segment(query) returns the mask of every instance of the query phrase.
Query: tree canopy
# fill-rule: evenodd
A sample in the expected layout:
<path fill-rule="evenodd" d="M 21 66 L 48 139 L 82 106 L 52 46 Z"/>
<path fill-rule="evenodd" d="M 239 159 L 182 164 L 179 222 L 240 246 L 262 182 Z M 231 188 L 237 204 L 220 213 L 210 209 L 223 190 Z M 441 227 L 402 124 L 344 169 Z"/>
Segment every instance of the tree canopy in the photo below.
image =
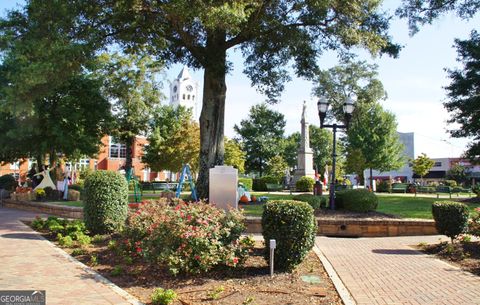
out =
<path fill-rule="evenodd" d="M 234 129 L 239 136 L 238 139 L 246 153 L 246 158 L 245 167 L 248 172 L 258 172 L 262 176 L 265 172 L 268 160 L 277 155 L 281 150 L 281 146 L 284 135 L 285 122 L 284 115 L 276 111 L 271 109 L 265 104 L 260 104 L 251 107 L 249 114 L 248 119 L 242 120 L 239 125 L 235 125 Z"/>
<path fill-rule="evenodd" d="M 103 81 L 102 91 L 105 97 L 108 98 L 112 105 L 112 112 L 115 119 L 115 123 L 112 129 L 112 135 L 116 136 L 122 143 L 126 144 L 126 159 L 125 170 L 128 171 L 132 166 L 132 146 L 137 135 L 146 135 L 149 128 L 149 124 L 155 111 L 160 104 L 162 95 L 160 89 L 162 84 L 158 81 L 158 77 L 163 65 L 158 61 L 153 61 L 151 57 L 147 55 L 134 53 L 125 55 L 121 55 L 117 53 L 110 54 L 104 53 L 98 57 L 98 66 L 95 72 Z"/>
<path fill-rule="evenodd" d="M 241 145 L 234 140 L 226 138 L 225 136 L 225 165 L 229 165 L 232 166 L 237 169 L 239 173 L 244 173 L 245 171 L 245 163 L 246 159 L 245 157 L 245 153 L 242 149 Z"/>
<path fill-rule="evenodd" d="M 467 156 L 474 160 L 480 158 L 480 90 L 479 86 L 480 82 L 480 36 L 478 32 L 472 31 L 470 39 L 464 40 L 456 40 L 455 43 L 457 48 L 458 60 L 464 66 L 460 69 L 448 70 L 449 77 L 451 80 L 450 84 L 445 88 L 449 99 L 444 105 L 449 112 L 451 116 L 448 122 L 457 124 L 458 128 L 450 130 L 452 137 L 466 137 L 472 139 L 466 152 Z"/>
<path fill-rule="evenodd" d="M 198 172 L 198 160 L 200 144 L 199 143 L 199 129 L 198 124 L 192 118 L 192 111 L 181 106 L 175 108 L 172 106 L 161 106 L 155 114 L 151 123 L 151 132 L 148 137 L 149 145 L 144 148 L 144 154 L 142 161 L 155 171 L 167 170 L 175 172 L 180 172 L 184 164 L 189 164 L 193 172 Z"/>
<path fill-rule="evenodd" d="M 420 155 L 415 159 L 411 161 L 412 163 L 412 169 L 414 173 L 418 175 L 423 179 L 423 178 L 430 170 L 434 165 L 435 162 L 428 157 L 425 153 L 423 153 Z"/>

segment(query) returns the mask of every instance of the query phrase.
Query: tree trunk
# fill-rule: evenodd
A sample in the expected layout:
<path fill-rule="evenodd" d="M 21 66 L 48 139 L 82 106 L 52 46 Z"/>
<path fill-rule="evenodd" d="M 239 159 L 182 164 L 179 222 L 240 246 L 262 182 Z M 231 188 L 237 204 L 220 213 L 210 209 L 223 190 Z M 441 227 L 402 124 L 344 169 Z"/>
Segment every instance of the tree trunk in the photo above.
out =
<path fill-rule="evenodd" d="M 215 46 L 208 47 L 209 42 L 207 42 L 207 49 L 216 51 L 210 55 L 210 61 L 205 65 L 202 109 L 200 119 L 200 160 L 197 184 L 197 189 L 199 197 L 205 199 L 209 197 L 209 169 L 217 165 L 223 165 L 224 159 L 224 121 L 226 89 L 225 74 L 226 76 L 226 51 L 220 46 L 215 50 Z"/>
<path fill-rule="evenodd" d="M 373 193 L 373 182 L 374 184 L 373 179 L 373 171 L 371 167 L 370 170 L 370 188 Z"/>
<path fill-rule="evenodd" d="M 126 146 L 126 154 L 125 173 L 128 175 L 133 166 L 133 152 L 134 138 L 130 137 L 131 138 L 127 138 L 125 142 Z M 134 177 L 134 173 L 132 171 L 132 174 L 130 178 L 132 178 Z"/>

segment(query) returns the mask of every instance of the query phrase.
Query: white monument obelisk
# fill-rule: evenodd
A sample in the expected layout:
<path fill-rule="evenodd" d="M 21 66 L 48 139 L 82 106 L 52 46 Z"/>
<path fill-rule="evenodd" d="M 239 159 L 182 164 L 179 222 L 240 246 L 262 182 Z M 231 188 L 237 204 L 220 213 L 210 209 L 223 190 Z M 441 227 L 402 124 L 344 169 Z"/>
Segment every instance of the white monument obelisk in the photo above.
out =
<path fill-rule="evenodd" d="M 313 168 L 313 152 L 310 147 L 309 140 L 309 124 L 306 120 L 305 113 L 306 115 L 306 102 L 304 101 L 303 105 L 303 109 L 301 123 L 301 136 L 300 147 L 297 154 L 297 168 L 294 173 L 293 182 L 294 183 L 304 176 L 310 177 L 315 179 L 315 172 Z"/>

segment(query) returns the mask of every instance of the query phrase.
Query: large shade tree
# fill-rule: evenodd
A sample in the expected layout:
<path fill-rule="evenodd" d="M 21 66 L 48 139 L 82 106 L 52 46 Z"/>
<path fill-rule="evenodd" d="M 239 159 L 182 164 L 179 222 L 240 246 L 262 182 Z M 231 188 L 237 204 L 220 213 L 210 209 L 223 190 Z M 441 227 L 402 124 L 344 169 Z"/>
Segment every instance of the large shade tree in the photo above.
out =
<path fill-rule="evenodd" d="M 403 146 L 399 141 L 396 129 L 397 125 L 395 117 L 392 113 L 385 111 L 379 103 L 380 100 L 386 99 L 387 95 L 381 82 L 378 78 L 377 66 L 369 64 L 364 61 L 355 61 L 351 57 L 341 61 L 339 65 L 325 71 L 321 71 L 318 75 L 318 86 L 313 90 L 317 95 L 325 96 L 332 106 L 332 116 L 341 121 L 344 115 L 342 105 L 348 96 L 356 96 L 356 106 L 350 126 L 344 139 L 344 144 L 347 155 L 346 165 L 349 170 L 354 170 L 362 178 L 364 170 L 368 168 L 383 171 L 394 170 L 400 168 L 403 162 Z"/>
<path fill-rule="evenodd" d="M 128 174 L 132 168 L 133 150 L 133 146 L 137 135 L 146 135 L 149 128 L 149 124 L 153 117 L 154 113 L 160 104 L 161 98 L 161 84 L 158 79 L 163 65 L 158 61 L 153 61 L 151 57 L 145 54 L 139 53 L 135 53 L 123 55 L 116 53 L 110 54 L 104 53 L 97 58 L 99 63 L 96 72 L 103 80 L 102 92 L 109 99 L 112 104 L 112 112 L 115 118 L 115 124 L 112 130 L 112 135 L 116 136 L 122 144 L 126 144 L 126 155 L 125 170 Z"/>
<path fill-rule="evenodd" d="M 265 104 L 260 104 L 251 107 L 248 118 L 241 121 L 239 125 L 235 125 L 234 129 L 238 135 L 238 139 L 245 151 L 246 155 L 245 167 L 248 172 L 257 172 L 262 176 L 265 172 L 269 160 L 280 153 L 282 146 L 282 142 L 284 135 L 285 122 L 284 115 L 276 111 L 271 109 Z"/>
<path fill-rule="evenodd" d="M 198 159 L 200 146 L 199 141 L 199 128 L 198 123 L 193 120 L 191 110 L 181 106 L 177 107 L 169 106 L 160 106 L 150 122 L 150 131 L 148 138 L 149 145 L 144 147 L 144 155 L 141 160 L 148 165 L 154 171 L 168 170 L 174 172 L 180 172 L 183 165 L 189 164 L 194 173 L 198 172 Z"/>
<path fill-rule="evenodd" d="M 389 16 L 381 10 L 381 0 L 337 1 L 261 1 L 257 0 L 235 1 L 197 1 L 193 4 L 189 1 L 157 1 L 153 0 L 133 1 L 95 0 L 73 1 L 31 0 L 26 3 L 25 8 L 10 14 L 7 21 L 0 25 L 0 32 L 9 31 L 12 27 L 10 20 L 16 21 L 20 15 L 20 22 L 12 25 L 20 30 L 13 30 L 13 36 L 18 37 L 25 35 L 24 29 L 36 18 L 38 22 L 37 32 L 47 35 L 60 33 L 79 45 L 78 54 L 73 62 L 66 56 L 67 66 L 55 65 L 54 69 L 68 73 L 69 68 L 81 66 L 84 58 L 89 56 L 91 51 L 113 43 L 125 50 L 135 49 L 139 45 L 147 45 L 150 53 L 166 60 L 167 64 L 180 62 L 204 70 L 203 104 L 200 119 L 201 138 L 200 169 L 198 181 L 200 197 L 208 197 L 208 169 L 224 162 L 224 118 L 226 87 L 225 75 L 233 65 L 228 61 L 227 51 L 234 48 L 240 49 L 245 59 L 244 72 L 248 74 L 254 85 L 271 100 L 276 100 L 289 78 L 290 69 L 298 76 L 311 79 L 318 69 L 317 60 L 325 50 L 347 51 L 355 47 L 367 48 L 372 54 L 385 53 L 396 54 L 399 47 L 393 44 L 388 34 Z M 39 51 L 36 58 L 39 63 L 43 55 Z M 61 81 L 62 77 L 51 72 L 56 80 Z M 43 77 L 39 82 L 43 89 L 46 84 Z M 59 63 L 57 59 L 49 57 L 48 61 Z M 31 92 L 32 87 L 21 92 Z"/>
<path fill-rule="evenodd" d="M 63 87 L 58 87 L 57 91 L 42 98 L 33 101 L 33 107 L 28 111 L 9 111 L 7 107 L 0 111 L 0 128 L 2 136 L 0 138 L 0 161 L 11 162 L 23 158 L 35 158 L 42 161 L 48 155 L 52 165 L 60 155 L 73 160 L 85 155 L 92 156 L 97 154 L 101 145 L 100 138 L 111 129 L 110 103 L 100 94 L 100 81 L 83 76 L 79 76 L 69 80 Z"/>
<path fill-rule="evenodd" d="M 480 55 L 480 36 L 478 32 L 472 31 L 470 39 L 464 40 L 456 40 L 455 43 L 457 48 L 458 60 L 463 65 L 462 69 L 456 69 L 448 71 L 451 82 L 446 88 L 449 100 L 443 104 L 451 115 L 449 123 L 456 123 L 457 128 L 451 130 L 451 135 L 458 138 L 463 137 L 467 137 L 472 139 L 465 154 L 472 159 L 478 161 L 480 157 Z"/>

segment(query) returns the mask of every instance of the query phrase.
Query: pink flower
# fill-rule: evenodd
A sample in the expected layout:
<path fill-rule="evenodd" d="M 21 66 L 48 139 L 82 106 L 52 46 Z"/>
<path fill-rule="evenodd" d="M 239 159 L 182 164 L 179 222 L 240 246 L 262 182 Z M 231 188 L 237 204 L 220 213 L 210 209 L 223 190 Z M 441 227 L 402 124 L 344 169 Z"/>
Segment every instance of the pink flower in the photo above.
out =
<path fill-rule="evenodd" d="M 199 255 L 195 255 L 194 259 L 195 257 L 195 260 L 200 260 L 200 256 Z"/>
<path fill-rule="evenodd" d="M 192 218 L 191 215 L 188 215 L 187 218 L 188 221 L 191 221 Z"/>
<path fill-rule="evenodd" d="M 234 264 L 237 264 L 239 260 L 237 257 L 234 257 L 232 261 L 233 261 Z"/>

